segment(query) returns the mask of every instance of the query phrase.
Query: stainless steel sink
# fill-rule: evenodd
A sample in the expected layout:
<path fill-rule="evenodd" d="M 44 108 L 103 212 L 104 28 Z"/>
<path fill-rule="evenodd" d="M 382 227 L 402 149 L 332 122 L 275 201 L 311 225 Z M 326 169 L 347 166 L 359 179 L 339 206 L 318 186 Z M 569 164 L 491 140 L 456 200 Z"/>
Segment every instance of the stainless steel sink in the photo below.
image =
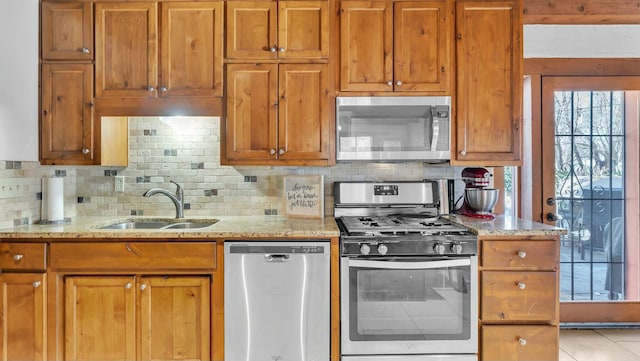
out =
<path fill-rule="evenodd" d="M 147 229 L 151 230 L 156 229 L 196 229 L 208 227 L 218 222 L 218 219 L 167 219 L 163 220 L 131 220 L 123 221 L 100 227 L 100 229 L 128 230 L 135 229 Z"/>

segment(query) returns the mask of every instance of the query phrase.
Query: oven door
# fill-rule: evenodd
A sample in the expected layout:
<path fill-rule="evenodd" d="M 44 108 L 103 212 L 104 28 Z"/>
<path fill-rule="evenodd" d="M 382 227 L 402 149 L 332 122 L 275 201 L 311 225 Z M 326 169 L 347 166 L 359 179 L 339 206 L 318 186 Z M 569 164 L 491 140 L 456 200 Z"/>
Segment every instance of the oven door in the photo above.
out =
<path fill-rule="evenodd" d="M 341 355 L 358 355 L 437 354 L 443 355 L 464 354 L 476 354 L 478 349 L 478 305 L 477 256 L 453 258 L 395 258 L 375 259 L 341 258 Z"/>

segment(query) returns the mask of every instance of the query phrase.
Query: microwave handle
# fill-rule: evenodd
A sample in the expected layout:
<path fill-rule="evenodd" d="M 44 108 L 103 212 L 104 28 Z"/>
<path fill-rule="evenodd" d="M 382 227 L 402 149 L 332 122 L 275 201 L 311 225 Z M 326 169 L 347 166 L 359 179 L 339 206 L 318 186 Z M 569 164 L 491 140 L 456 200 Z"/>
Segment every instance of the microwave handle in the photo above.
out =
<path fill-rule="evenodd" d="M 461 266 L 468 266 L 472 264 L 470 258 L 462 258 L 458 259 L 416 262 L 404 262 L 395 260 L 391 261 L 359 260 L 361 259 L 348 259 L 348 267 L 363 268 L 389 269 L 391 270 L 422 269 L 431 269 Z"/>
<path fill-rule="evenodd" d="M 432 132 L 431 147 L 431 151 L 434 152 L 437 150 L 437 144 L 439 136 L 440 120 L 440 119 L 435 117 L 433 118 L 432 127 Z"/>

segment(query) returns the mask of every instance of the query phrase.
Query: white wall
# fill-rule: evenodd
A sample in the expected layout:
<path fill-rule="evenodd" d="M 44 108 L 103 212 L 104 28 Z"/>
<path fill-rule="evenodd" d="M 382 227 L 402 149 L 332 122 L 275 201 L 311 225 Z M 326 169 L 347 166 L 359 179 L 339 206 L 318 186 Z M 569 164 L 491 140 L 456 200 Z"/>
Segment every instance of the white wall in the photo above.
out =
<path fill-rule="evenodd" d="M 524 58 L 640 58 L 640 25 L 524 25 Z"/>
<path fill-rule="evenodd" d="M 38 161 L 38 33 L 39 29 L 38 20 L 38 0 L 1 0 L 0 7 L 0 160 L 21 161 Z"/>

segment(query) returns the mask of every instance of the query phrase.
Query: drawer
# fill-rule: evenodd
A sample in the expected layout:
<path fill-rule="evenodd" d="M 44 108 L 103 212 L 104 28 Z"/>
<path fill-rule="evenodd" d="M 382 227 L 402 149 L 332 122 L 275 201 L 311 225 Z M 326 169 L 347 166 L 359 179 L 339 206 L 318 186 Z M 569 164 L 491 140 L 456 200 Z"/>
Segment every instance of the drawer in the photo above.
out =
<path fill-rule="evenodd" d="M 481 271 L 481 309 L 480 316 L 483 322 L 490 321 L 541 321 L 552 322 L 556 321 L 558 312 L 557 273 L 550 271 L 511 272 L 501 271 Z"/>
<path fill-rule="evenodd" d="M 481 330 L 480 341 L 480 361 L 487 361 L 557 361 L 559 356 L 559 332 L 557 326 L 545 325 L 483 325 Z"/>
<path fill-rule="evenodd" d="M 156 271 L 171 270 L 177 271 L 184 270 L 212 270 L 216 268 L 216 257 L 215 242 L 114 242 L 106 241 L 102 243 L 52 243 L 50 251 L 51 255 L 51 265 L 52 269 L 79 270 L 90 270 Z"/>
<path fill-rule="evenodd" d="M 554 240 L 542 240 L 540 241 L 482 241 L 481 251 L 482 267 L 529 267 L 537 269 L 554 270 L 557 268 L 558 258 L 557 242 Z"/>
<path fill-rule="evenodd" d="M 37 270 L 44 271 L 46 268 L 46 244 L 42 243 L 18 243 L 9 242 L 5 243 L 0 243 L 0 270 Z"/>

